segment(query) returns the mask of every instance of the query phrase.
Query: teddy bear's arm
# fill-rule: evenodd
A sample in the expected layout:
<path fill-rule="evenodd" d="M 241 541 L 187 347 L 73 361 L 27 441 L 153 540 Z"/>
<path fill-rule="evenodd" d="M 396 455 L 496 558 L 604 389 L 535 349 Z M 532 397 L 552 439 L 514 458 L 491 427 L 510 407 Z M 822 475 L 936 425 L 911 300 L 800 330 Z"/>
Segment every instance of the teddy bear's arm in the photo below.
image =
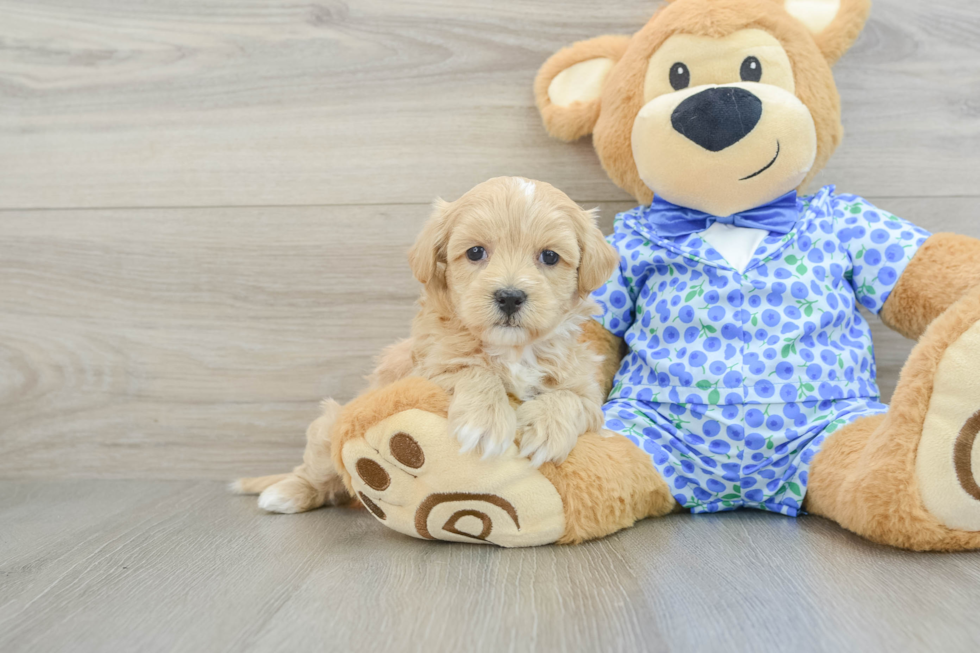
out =
<path fill-rule="evenodd" d="M 938 233 L 928 238 L 909 263 L 883 306 L 880 315 L 886 325 L 911 339 L 918 339 L 925 331 L 929 324 L 970 289 L 980 284 L 980 240 L 971 237 L 949 233 Z"/>
<path fill-rule="evenodd" d="M 613 387 L 613 381 L 626 352 L 626 346 L 623 339 L 611 333 L 598 322 L 594 320 L 588 320 L 583 326 L 581 341 L 586 343 L 593 352 L 603 357 L 598 373 L 603 396 L 607 396 Z"/>

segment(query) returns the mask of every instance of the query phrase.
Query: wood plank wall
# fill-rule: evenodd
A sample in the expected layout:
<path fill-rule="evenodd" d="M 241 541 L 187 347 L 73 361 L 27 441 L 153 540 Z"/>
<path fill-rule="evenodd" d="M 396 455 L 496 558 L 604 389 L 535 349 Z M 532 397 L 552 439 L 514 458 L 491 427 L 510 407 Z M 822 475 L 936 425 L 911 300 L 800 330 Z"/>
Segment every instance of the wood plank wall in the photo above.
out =
<path fill-rule="evenodd" d="M 630 33 L 645 23 L 657 1 L 369 0 L 304 3 L 204 0 L 0 0 L 0 477 L 220 478 L 287 469 L 299 459 L 305 427 L 322 396 L 352 397 L 380 347 L 407 333 L 417 290 L 404 256 L 437 194 L 451 199 L 491 175 L 518 174 L 553 182 L 586 206 L 600 206 L 607 231 L 614 213 L 634 204 L 603 173 L 587 139 L 572 145 L 549 140 L 540 124 L 529 89 L 536 69 L 552 51 L 576 40 L 608 32 Z M 848 136 L 819 181 L 858 194 L 927 228 L 980 236 L 980 14 L 974 0 L 876 0 L 871 22 L 853 50 L 836 67 Z M 877 354 L 884 395 L 889 396 L 912 344 L 877 326 Z"/>

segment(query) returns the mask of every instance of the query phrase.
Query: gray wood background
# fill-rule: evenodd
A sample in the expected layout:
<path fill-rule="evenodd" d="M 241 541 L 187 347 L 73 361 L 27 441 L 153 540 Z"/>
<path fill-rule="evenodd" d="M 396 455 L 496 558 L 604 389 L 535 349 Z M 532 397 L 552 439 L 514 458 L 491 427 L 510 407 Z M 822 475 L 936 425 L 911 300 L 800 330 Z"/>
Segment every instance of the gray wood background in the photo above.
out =
<path fill-rule="evenodd" d="M 282 516 L 258 516 L 250 497 L 227 497 L 219 484 L 203 481 L 0 481 L 0 524 L 16 527 L 0 536 L 0 649 L 6 653 L 62 651 L 137 652 L 205 652 L 430 653 L 641 652 L 918 653 L 975 653 L 979 641 L 980 569 L 976 554 L 917 555 L 869 544 L 821 519 L 792 519 L 753 511 L 701 517 L 679 516 L 647 521 L 605 540 L 577 546 L 506 550 L 477 545 L 419 542 L 384 529 L 365 513 L 341 510 Z"/>
<path fill-rule="evenodd" d="M 615 212 L 633 205 L 602 173 L 588 139 L 570 146 L 547 138 L 530 93 L 535 70 L 551 52 L 575 40 L 606 32 L 633 32 L 647 20 L 657 2 L 417 0 L 293 4 L 256 0 L 164 0 L 120 3 L 109 0 L 0 0 L 0 475 L 11 477 L 220 478 L 289 468 L 301 450 L 304 429 L 324 395 L 346 400 L 357 393 L 379 347 L 407 333 L 417 290 L 404 255 L 437 194 L 451 199 L 493 174 L 518 174 L 553 182 L 586 206 L 600 205 L 607 229 Z M 973 0 L 878 0 L 871 23 L 837 70 L 848 135 L 819 183 L 835 183 L 927 228 L 980 235 L 980 15 Z M 882 331 L 876 343 L 884 396 L 889 395 L 911 343 Z"/>
<path fill-rule="evenodd" d="M 655 0 L 370 0 L 293 3 L 269 0 L 0 0 L 0 651 L 680 651 L 976 651 L 980 637 L 980 558 L 975 555 L 916 555 L 871 545 L 818 518 L 787 519 L 753 512 L 653 520 L 598 543 L 517 551 L 417 542 L 384 529 L 363 513 L 335 510 L 281 517 L 260 515 L 252 498 L 230 497 L 216 479 L 286 470 L 299 460 L 305 427 L 322 397 L 352 398 L 380 347 L 407 334 L 417 290 L 404 258 L 436 195 L 453 198 L 493 174 L 518 174 L 553 182 L 586 206 L 600 206 L 607 230 L 615 212 L 634 205 L 602 172 L 587 139 L 572 146 L 547 139 L 533 105 L 530 86 L 537 68 L 551 52 L 577 39 L 640 28 L 658 4 Z M 980 236 L 980 11 L 975 0 L 878 0 L 866 32 L 836 69 L 848 135 L 820 181 L 856 193 L 927 228 Z M 878 326 L 877 355 L 884 396 L 889 396 L 912 344 Z"/>

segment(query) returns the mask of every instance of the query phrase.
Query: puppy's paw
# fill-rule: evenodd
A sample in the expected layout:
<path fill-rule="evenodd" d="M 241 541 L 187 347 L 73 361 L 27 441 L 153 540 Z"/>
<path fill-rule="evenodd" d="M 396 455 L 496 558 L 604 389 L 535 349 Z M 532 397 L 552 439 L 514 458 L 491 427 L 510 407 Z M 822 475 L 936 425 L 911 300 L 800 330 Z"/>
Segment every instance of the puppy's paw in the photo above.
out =
<path fill-rule="evenodd" d="M 284 514 L 293 514 L 302 511 L 300 505 L 302 501 L 302 497 L 292 493 L 277 484 L 268 488 L 261 493 L 258 500 L 258 505 L 261 510 L 268 512 Z"/>
<path fill-rule="evenodd" d="M 575 445 L 582 430 L 578 416 L 562 413 L 553 402 L 533 400 L 521 405 L 517 410 L 518 432 L 521 456 L 530 458 L 533 467 L 537 468 L 547 461 L 559 464 L 565 460 Z"/>
<path fill-rule="evenodd" d="M 285 514 L 301 513 L 328 505 L 338 505 L 349 502 L 351 498 L 338 475 L 325 479 L 322 484 L 315 486 L 304 478 L 291 474 L 283 480 L 270 486 L 262 491 L 258 499 L 258 507 L 267 512 Z"/>
<path fill-rule="evenodd" d="M 474 450 L 482 452 L 484 458 L 501 455 L 514 443 L 516 431 L 516 416 L 509 404 L 501 402 L 492 402 L 477 406 L 471 405 L 464 408 L 454 401 L 449 408 L 449 420 L 450 430 L 461 444 L 461 452 L 465 453 Z"/>

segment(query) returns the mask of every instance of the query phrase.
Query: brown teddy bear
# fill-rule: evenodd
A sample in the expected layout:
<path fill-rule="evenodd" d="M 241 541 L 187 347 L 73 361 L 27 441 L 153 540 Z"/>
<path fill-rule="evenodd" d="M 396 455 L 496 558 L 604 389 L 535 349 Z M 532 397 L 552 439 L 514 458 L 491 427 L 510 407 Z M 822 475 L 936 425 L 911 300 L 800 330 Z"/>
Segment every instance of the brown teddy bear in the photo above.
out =
<path fill-rule="evenodd" d="M 594 296 L 603 309 L 584 334 L 604 359 L 606 432 L 584 434 L 563 464 L 534 467 L 515 453 L 488 459 L 462 452 L 447 430 L 447 395 L 429 382 L 412 377 L 367 393 L 339 412 L 330 437 L 334 461 L 346 484 L 384 525 L 416 537 L 515 546 L 577 542 L 610 534 L 641 519 L 679 511 L 710 512 L 747 507 L 794 515 L 804 511 L 823 516 L 873 541 L 924 551 L 980 548 L 980 380 L 972 368 L 980 363 L 980 242 L 960 235 L 928 233 L 857 198 L 825 187 L 810 197 L 798 194 L 825 164 L 842 137 L 839 99 L 830 68 L 859 35 L 869 12 L 868 0 L 675 0 L 660 10 L 635 36 L 605 36 L 575 44 L 550 57 L 538 74 L 534 93 L 549 133 L 567 141 L 590 134 L 603 167 L 614 182 L 637 198 L 642 205 L 617 217 L 610 241 L 620 254 L 619 270 Z M 879 404 L 869 327 L 856 308 L 860 303 L 905 336 L 918 339 L 890 406 Z"/>

